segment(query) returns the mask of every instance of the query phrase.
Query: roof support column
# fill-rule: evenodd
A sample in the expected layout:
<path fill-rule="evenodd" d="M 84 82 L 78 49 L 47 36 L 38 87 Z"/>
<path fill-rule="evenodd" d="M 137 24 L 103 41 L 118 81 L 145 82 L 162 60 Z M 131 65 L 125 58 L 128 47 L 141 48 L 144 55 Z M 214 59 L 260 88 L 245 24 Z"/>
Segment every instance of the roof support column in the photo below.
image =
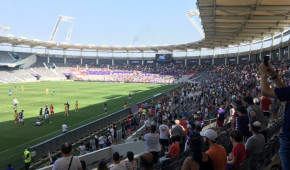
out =
<path fill-rule="evenodd" d="M 144 51 L 142 51 L 142 67 L 144 64 Z"/>
<path fill-rule="evenodd" d="M 227 63 L 229 52 L 229 46 L 227 46 L 227 50 L 226 53 L 227 55 L 225 57 L 225 66 Z"/>
<path fill-rule="evenodd" d="M 290 45 L 288 45 L 288 61 L 290 58 Z"/>
<path fill-rule="evenodd" d="M 112 66 L 114 66 L 114 51 L 112 49 Z"/>
<path fill-rule="evenodd" d="M 82 66 L 83 63 L 83 50 L 80 50 L 80 56 L 81 54 L 80 62 Z"/>
<path fill-rule="evenodd" d="M 272 39 L 270 50 L 270 59 L 272 59 L 273 58 L 272 53 L 272 49 L 274 41 L 274 36 L 273 34 Z"/>
<path fill-rule="evenodd" d="M 99 64 L 98 51 L 96 51 L 96 65 L 100 65 Z"/>
<path fill-rule="evenodd" d="M 127 51 L 127 65 L 129 65 L 129 51 Z"/>
<path fill-rule="evenodd" d="M 14 47 L 16 46 L 12 45 L 12 52 L 14 52 Z"/>
<path fill-rule="evenodd" d="M 201 59 L 202 47 L 200 50 L 199 61 L 199 65 L 201 65 Z"/>
<path fill-rule="evenodd" d="M 262 60 L 262 55 L 264 42 L 264 38 L 263 37 L 262 42 L 260 51 L 260 55 L 259 58 L 261 62 Z M 271 46 L 271 48 L 272 48 L 272 47 Z"/>
<path fill-rule="evenodd" d="M 281 58 L 282 53 L 281 52 L 281 48 L 279 46 L 279 53 L 278 60 L 281 61 L 282 57 Z M 280 43 L 281 44 L 283 40 L 283 32 L 281 32 L 281 36 Z"/>
<path fill-rule="evenodd" d="M 240 45 L 239 43 L 238 50 L 238 54 L 236 64 L 239 64 L 240 51 Z"/>
<path fill-rule="evenodd" d="M 66 57 L 66 50 L 63 50 L 64 63 L 64 64 L 68 63 L 66 61 L 67 58 Z"/>
<path fill-rule="evenodd" d="M 215 49 L 214 47 L 213 52 L 212 65 L 214 65 L 215 53 Z"/>
<path fill-rule="evenodd" d="M 45 54 L 47 54 L 47 63 L 50 63 L 49 51 L 46 47 L 45 50 Z"/>
<path fill-rule="evenodd" d="M 187 62 L 188 54 L 188 49 L 186 49 L 186 50 L 185 63 L 184 62 L 185 66 L 187 66 Z"/>
<path fill-rule="evenodd" d="M 278 53 L 278 61 L 282 60 L 281 59 L 281 48 L 279 48 Z"/>
<path fill-rule="evenodd" d="M 248 61 L 250 62 L 250 58 L 252 50 L 252 40 L 249 47 L 249 50 L 250 52 Z"/>
<path fill-rule="evenodd" d="M 30 53 L 32 53 L 32 48 L 34 47 L 30 46 Z"/>

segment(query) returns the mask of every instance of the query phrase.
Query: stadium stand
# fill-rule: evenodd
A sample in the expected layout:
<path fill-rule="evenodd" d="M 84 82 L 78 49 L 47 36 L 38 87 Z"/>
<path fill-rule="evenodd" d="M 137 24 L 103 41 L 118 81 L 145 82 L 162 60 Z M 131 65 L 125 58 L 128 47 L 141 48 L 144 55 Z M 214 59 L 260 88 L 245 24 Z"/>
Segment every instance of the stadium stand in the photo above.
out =
<path fill-rule="evenodd" d="M 143 59 L 138 60 L 137 65 L 127 58 L 120 58 L 118 62 L 109 57 L 105 58 L 97 56 L 93 59 L 80 59 L 84 56 L 73 57 L 64 55 L 38 55 L 35 64 L 25 69 L 3 67 L 0 72 L 0 83 L 8 83 L 36 81 L 35 75 L 40 75 L 40 81 L 63 81 L 70 77 L 75 80 L 128 82 L 165 83 L 181 83 L 179 88 L 158 96 L 154 98 L 153 102 L 149 99 L 139 104 L 140 111 L 128 116 L 130 112 L 129 108 L 116 113 L 106 118 L 106 121 L 97 121 L 44 142 L 34 147 L 38 154 L 32 167 L 38 167 L 48 160 L 46 156 L 47 150 L 43 150 L 44 147 L 58 156 L 60 144 L 65 140 L 73 142 L 75 147 L 79 146 L 81 142 L 87 141 L 96 135 L 104 135 L 108 147 L 95 151 L 90 151 L 86 154 L 80 156 L 80 159 L 85 161 L 90 169 L 95 168 L 102 159 L 112 166 L 112 153 L 118 151 L 121 155 L 125 155 L 125 151 L 132 149 L 138 162 L 138 155 L 145 150 L 145 143 L 142 138 L 146 132 L 145 122 L 149 119 L 151 124 L 160 125 L 160 121 L 167 120 L 172 130 L 172 124 L 180 115 L 193 127 L 200 126 L 205 130 L 211 128 L 215 129 L 219 134 L 218 143 L 224 147 L 228 155 L 232 150 L 233 146 L 229 136 L 230 132 L 233 128 L 231 119 L 233 115 L 229 115 L 230 105 L 236 107 L 239 100 L 246 96 L 252 96 L 258 106 L 260 102 L 260 91 L 258 65 L 264 55 L 269 55 L 279 75 L 286 84 L 290 85 L 289 72 L 289 29 L 276 36 L 272 35 L 289 26 L 289 20 L 286 15 L 289 14 L 288 1 L 269 1 L 239 2 L 241 6 L 237 6 L 236 2 L 222 1 L 216 6 L 215 1 L 204 0 L 198 2 L 206 36 L 202 41 L 174 46 L 163 46 L 140 48 L 121 48 L 125 51 L 146 50 L 191 49 L 211 48 L 215 50 L 216 47 L 227 46 L 244 42 L 250 42 L 249 50 L 236 53 L 216 54 L 204 56 L 185 56 L 180 59 L 174 58 L 171 64 L 149 64 Z M 268 140 L 265 144 L 263 153 L 249 157 L 240 165 L 240 169 L 259 169 L 267 166 L 279 149 L 279 140 L 285 107 L 285 103 L 280 103 L 278 120 L 268 124 L 266 131 Z M 154 165 L 154 169 L 181 169 L 184 160 L 190 155 L 192 151 L 181 148 L 178 158 L 169 159 Z M 23 59 L 31 54 L 2 52 L 0 54 L 0 63 L 9 64 L 14 63 L 19 57 Z M 110 133 L 107 129 L 114 123 L 119 125 L 116 136 L 118 141 L 122 141 L 111 146 Z M 225 111 L 224 125 L 217 129 L 217 111 L 219 104 Z M 263 48 L 265 35 L 271 35 L 272 46 Z M 253 39 L 263 39 L 260 47 L 252 50 Z M 14 44 L 17 39 L 0 37 L 2 41 Z M 131 125 L 138 121 L 138 130 L 131 135 L 132 131 Z M 268 12 L 270 8 L 279 8 L 280 14 Z M 49 142 L 56 142 L 58 146 L 43 147 Z M 96 51 L 109 50 L 104 47 L 96 47 Z M 42 169 L 52 169 L 51 165 Z M 271 40 L 265 38 L 265 44 Z M 58 45 L 50 48 L 62 48 Z M 97 126 L 97 133 L 92 126 Z M 82 46 L 82 50 L 90 48 Z M 280 42 L 274 45 L 274 40 Z M 28 39 L 24 44 L 30 43 Z M 164 153 L 159 152 L 159 157 Z M 249 6 L 256 4 L 254 8 Z M 63 49 L 69 49 L 66 45 Z M 228 16 L 229 12 L 234 15 Z M 185 64 L 178 64 L 180 61 Z M 265 23 L 260 23 L 261 19 Z M 81 131 L 86 133 L 81 135 Z M 109 48 L 113 51 L 114 47 Z"/>

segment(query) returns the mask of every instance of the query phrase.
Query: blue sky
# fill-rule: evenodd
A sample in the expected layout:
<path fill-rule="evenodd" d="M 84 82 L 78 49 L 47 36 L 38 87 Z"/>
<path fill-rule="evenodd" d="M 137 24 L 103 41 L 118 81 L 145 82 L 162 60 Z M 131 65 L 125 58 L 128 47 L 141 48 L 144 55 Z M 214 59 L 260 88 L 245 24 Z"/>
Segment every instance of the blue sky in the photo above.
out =
<path fill-rule="evenodd" d="M 69 16 L 75 18 L 75 22 L 70 44 L 81 44 L 86 45 L 90 44 L 99 45 L 108 45 L 113 46 L 115 45 L 126 46 L 157 45 L 186 43 L 199 40 L 201 37 L 184 13 L 196 7 L 196 0 L 184 0 L 180 1 L 176 0 L 107 0 L 30 0 L 11 0 L 11 1 L 1 1 L 0 20 L 0 25 L 10 26 L 10 30 L 3 35 L 10 34 L 20 37 L 25 37 L 29 39 L 39 39 L 43 41 L 48 41 L 59 15 Z M 55 42 L 64 42 L 69 25 L 69 22 L 61 22 L 60 26 L 55 38 Z M 197 24 L 201 22 L 196 18 Z"/>

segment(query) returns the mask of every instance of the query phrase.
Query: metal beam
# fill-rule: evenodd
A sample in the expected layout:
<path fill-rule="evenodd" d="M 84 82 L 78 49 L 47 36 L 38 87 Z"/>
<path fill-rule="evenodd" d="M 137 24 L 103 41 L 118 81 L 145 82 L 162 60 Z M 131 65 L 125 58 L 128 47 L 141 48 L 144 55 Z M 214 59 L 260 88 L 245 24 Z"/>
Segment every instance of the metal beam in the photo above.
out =
<path fill-rule="evenodd" d="M 250 18 L 248 18 L 248 16 L 231 15 L 224 16 L 218 15 L 216 15 L 215 19 L 219 19 L 232 20 L 276 20 L 289 21 L 287 16 L 279 16 L 281 15 L 277 16 L 255 16 L 255 15 Z M 204 20 L 208 19 L 212 19 L 215 17 L 211 16 L 202 16 L 201 14 L 201 19 Z"/>
<path fill-rule="evenodd" d="M 289 5 L 282 6 L 274 5 L 271 5 L 267 6 L 259 6 L 256 8 L 248 6 L 221 6 L 215 7 L 216 10 L 227 11 L 253 11 L 251 10 L 260 11 L 289 11 L 290 7 Z M 203 6 L 199 7 L 200 13 L 202 13 L 204 11 L 209 11 L 214 9 L 214 6 L 210 6 L 202 7 Z"/>

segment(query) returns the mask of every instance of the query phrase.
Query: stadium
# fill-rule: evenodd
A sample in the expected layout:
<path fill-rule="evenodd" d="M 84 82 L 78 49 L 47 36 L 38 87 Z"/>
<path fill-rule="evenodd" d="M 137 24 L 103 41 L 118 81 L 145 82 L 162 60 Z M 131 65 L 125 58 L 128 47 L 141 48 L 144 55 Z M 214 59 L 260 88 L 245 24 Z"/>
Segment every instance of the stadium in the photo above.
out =
<path fill-rule="evenodd" d="M 269 169 L 276 166 L 281 169 L 290 164 L 281 155 L 283 141 L 289 142 L 289 124 L 289 100 L 282 95 L 289 96 L 289 91 L 277 92 L 281 87 L 288 89 L 290 82 L 289 75 L 290 45 L 290 2 L 286 0 L 237 1 L 223 0 L 197 0 L 195 9 L 183 12 L 202 39 L 192 42 L 168 45 L 130 46 L 86 45 L 70 43 L 76 18 L 60 15 L 48 41 L 27 38 L 4 33 L 11 28 L 0 24 L 0 93 L 1 108 L 0 139 L 0 168 L 6 168 L 9 163 L 16 169 L 38 169 L 47 170 L 53 168 L 53 163 L 61 160 L 64 154 L 61 146 L 66 142 L 72 144 L 73 155 L 84 163 L 87 169 L 101 169 L 99 165 L 104 162 L 108 167 L 121 166 L 122 163 L 129 162 L 127 152 L 132 151 L 139 168 L 146 169 L 142 164 L 144 152 L 151 152 L 152 161 L 158 158 L 157 162 L 152 163 L 152 169 L 170 169 L 174 170 L 185 169 L 190 161 L 200 162 L 192 159 L 195 155 L 191 141 L 195 135 L 207 141 L 211 138 L 207 136 L 201 137 L 197 129 L 201 128 L 203 133 L 212 128 L 218 136 L 212 145 L 221 145 L 227 157 L 239 143 L 245 148 L 245 156 L 239 163 L 224 159 L 234 169 Z M 249 143 L 254 135 L 263 135 L 262 151 L 250 154 Z M 65 42 L 56 42 L 55 38 L 62 22 L 69 24 Z M 275 67 L 275 75 L 266 71 L 266 84 L 271 87 L 265 89 L 260 63 L 270 64 Z M 148 150 L 148 135 L 152 133 L 158 133 L 157 150 Z M 177 156 L 165 155 L 174 143 L 176 136 L 180 137 Z M 264 116 L 251 116 L 248 96 Z M 247 111 L 246 129 L 237 124 L 245 107 Z M 166 138 L 162 137 L 160 128 L 164 121 L 168 128 Z M 243 133 L 243 142 L 237 142 L 232 132 Z M 219 162 L 206 152 L 214 167 L 220 167 Z M 183 135 L 174 135 L 175 127 L 182 127 Z M 165 148 L 159 139 L 166 140 L 171 144 Z M 202 144 L 203 150 L 210 149 L 211 145 Z M 199 17 L 201 21 L 201 28 L 197 22 L 193 17 Z M 276 84 L 277 77 L 285 84 Z M 253 130 L 258 121 L 259 125 L 257 132 Z M 265 98 L 270 99 L 270 104 L 265 104 Z M 150 133 L 153 124 L 157 130 Z M 116 151 L 122 157 L 116 160 Z M 274 87 L 273 93 L 267 92 Z M 224 115 L 221 121 L 221 109 Z M 264 61 L 268 56 L 269 62 Z M 270 118 L 265 113 L 270 113 Z M 266 105 L 271 108 L 265 109 Z M 249 132 L 248 123 L 251 127 Z"/>

